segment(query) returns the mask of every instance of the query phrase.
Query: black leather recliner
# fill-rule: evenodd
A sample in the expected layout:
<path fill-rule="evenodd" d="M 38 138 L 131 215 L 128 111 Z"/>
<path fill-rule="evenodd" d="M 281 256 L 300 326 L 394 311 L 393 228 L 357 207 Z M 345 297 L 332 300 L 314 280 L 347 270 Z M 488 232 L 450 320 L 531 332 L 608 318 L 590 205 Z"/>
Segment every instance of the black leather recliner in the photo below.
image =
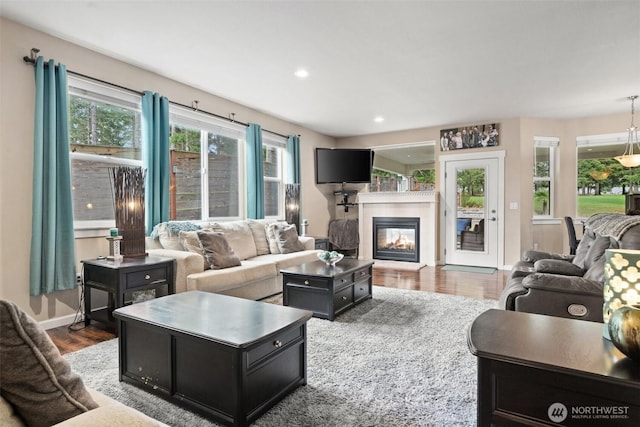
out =
<path fill-rule="evenodd" d="M 521 311 L 577 319 L 602 322 L 605 250 L 609 248 L 640 249 L 640 217 L 635 220 L 625 215 L 608 214 L 606 224 L 593 220 L 590 227 L 589 219 L 585 225 L 585 231 L 574 255 L 553 254 L 539 251 L 526 251 L 523 255 L 522 260 L 515 265 L 510 278 L 500 297 L 500 306 L 506 310 Z"/>

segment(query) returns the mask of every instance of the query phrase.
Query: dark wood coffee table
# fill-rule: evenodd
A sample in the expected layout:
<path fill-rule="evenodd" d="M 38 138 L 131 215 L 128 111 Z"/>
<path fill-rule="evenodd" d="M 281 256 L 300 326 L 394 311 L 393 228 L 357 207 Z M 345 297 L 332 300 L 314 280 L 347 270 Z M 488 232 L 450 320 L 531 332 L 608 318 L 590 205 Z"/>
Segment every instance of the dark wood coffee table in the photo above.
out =
<path fill-rule="evenodd" d="M 281 270 L 283 277 L 283 304 L 285 305 L 313 311 L 314 317 L 334 320 L 337 315 L 368 299 L 372 298 L 372 269 L 373 261 L 369 261 L 346 258 L 333 267 L 329 267 L 323 261 L 315 261 Z"/>
<path fill-rule="evenodd" d="M 126 381 L 181 405 L 188 407 L 224 424 L 244 426 L 256 419 L 289 393 L 307 381 L 306 364 L 306 324 L 312 313 L 308 311 L 211 293 L 195 291 L 171 295 L 120 308 L 114 311 L 114 316 L 120 320 L 119 351 L 120 381 Z"/>
<path fill-rule="evenodd" d="M 640 365 L 627 358 L 602 336 L 603 324 L 594 322 L 503 310 L 488 310 L 475 320 L 468 332 L 468 344 L 471 351 L 478 359 L 478 426 L 552 425 L 575 426 L 640 426 Z"/>

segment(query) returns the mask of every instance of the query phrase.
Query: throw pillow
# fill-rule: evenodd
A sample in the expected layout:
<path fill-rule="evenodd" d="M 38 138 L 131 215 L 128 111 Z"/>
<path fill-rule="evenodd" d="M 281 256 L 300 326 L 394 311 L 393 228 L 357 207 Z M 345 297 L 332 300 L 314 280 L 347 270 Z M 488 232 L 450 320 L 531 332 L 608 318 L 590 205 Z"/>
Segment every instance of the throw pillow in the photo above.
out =
<path fill-rule="evenodd" d="M 275 236 L 274 227 L 278 224 L 287 224 L 283 221 L 268 223 L 265 227 L 266 234 L 269 247 L 270 254 L 279 254 L 280 250 Z"/>
<path fill-rule="evenodd" d="M 171 221 L 157 224 L 152 231 L 151 235 L 154 239 L 158 239 L 164 249 L 178 250 L 180 251 L 184 250 L 181 243 L 179 235 L 179 231 L 195 231 L 201 228 L 198 225 L 188 221 Z"/>
<path fill-rule="evenodd" d="M 247 259 L 255 257 L 257 254 L 255 242 L 250 228 L 248 222 L 241 220 L 242 221 L 223 222 L 225 223 L 215 222 L 211 224 L 211 228 L 215 231 L 224 233 L 229 244 L 240 259 Z"/>
<path fill-rule="evenodd" d="M 14 408 L 27 425 L 41 427 L 53 425 L 98 407 L 97 403 L 92 399 L 79 376 L 72 372 L 70 365 L 60 354 L 58 350 L 44 330 L 15 304 L 5 300 L 0 300 L 0 390 L 2 395 Z"/>
<path fill-rule="evenodd" d="M 270 254 L 269 243 L 267 239 L 266 231 L 265 227 L 267 223 L 265 220 L 257 220 L 249 219 L 248 224 L 253 235 L 254 241 L 256 248 L 257 255 L 263 255 Z"/>
<path fill-rule="evenodd" d="M 217 270 L 235 266 L 240 266 L 241 262 L 239 257 L 235 253 L 227 241 L 223 233 L 212 231 L 198 231 L 197 234 L 202 246 L 205 258 L 209 264 L 211 269 Z"/>
<path fill-rule="evenodd" d="M 179 235 L 182 246 L 185 251 L 196 253 L 202 256 L 204 261 L 204 270 L 210 269 L 209 263 L 205 257 L 201 243 L 198 236 L 197 231 L 180 231 Z"/>
<path fill-rule="evenodd" d="M 305 249 L 303 244 L 299 241 L 297 231 L 295 225 L 283 224 L 275 224 L 273 229 L 280 253 L 284 254 L 302 251 Z"/>

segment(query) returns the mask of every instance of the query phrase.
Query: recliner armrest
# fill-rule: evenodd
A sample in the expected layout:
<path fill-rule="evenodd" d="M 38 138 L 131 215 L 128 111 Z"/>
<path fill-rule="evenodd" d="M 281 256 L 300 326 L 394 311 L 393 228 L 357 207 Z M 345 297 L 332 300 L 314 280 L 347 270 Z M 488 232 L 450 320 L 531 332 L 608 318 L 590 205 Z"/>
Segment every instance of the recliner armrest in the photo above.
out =
<path fill-rule="evenodd" d="M 522 282 L 523 287 L 527 289 L 533 290 L 553 292 L 558 292 L 566 294 L 585 295 L 603 297 L 603 283 L 587 279 L 581 277 L 542 273 L 534 273 L 524 278 Z"/>
<path fill-rule="evenodd" d="M 523 253 L 522 258 L 523 261 L 531 263 L 534 263 L 539 260 L 546 259 L 552 259 L 561 260 L 569 262 L 573 262 L 572 261 L 574 257 L 573 255 L 560 254 L 541 251 L 532 250 L 528 250 Z"/>
<path fill-rule="evenodd" d="M 564 275 L 569 276 L 583 276 L 586 272 L 586 270 L 570 262 L 562 260 L 554 259 L 542 259 L 535 262 L 534 267 L 535 271 L 539 273 L 547 273 Z"/>

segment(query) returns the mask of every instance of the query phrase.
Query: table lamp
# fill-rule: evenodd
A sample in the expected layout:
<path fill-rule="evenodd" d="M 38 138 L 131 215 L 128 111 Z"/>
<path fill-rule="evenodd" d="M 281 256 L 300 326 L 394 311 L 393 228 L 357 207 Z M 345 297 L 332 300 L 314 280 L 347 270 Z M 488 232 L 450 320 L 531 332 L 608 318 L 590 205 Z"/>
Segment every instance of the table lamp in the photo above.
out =
<path fill-rule="evenodd" d="M 144 204 L 145 190 L 144 182 L 145 178 L 144 170 L 140 167 L 129 167 L 123 166 L 110 168 L 110 176 L 113 188 L 116 227 L 122 238 L 120 242 L 120 254 L 125 257 L 142 257 L 147 256 L 145 245 L 145 208 Z"/>
<path fill-rule="evenodd" d="M 603 336 L 610 340 L 608 325 L 611 315 L 618 309 L 623 306 L 629 306 L 640 303 L 640 250 L 614 249 L 608 249 L 605 251 L 604 286 L 604 291 L 603 319 L 604 323 Z"/>

